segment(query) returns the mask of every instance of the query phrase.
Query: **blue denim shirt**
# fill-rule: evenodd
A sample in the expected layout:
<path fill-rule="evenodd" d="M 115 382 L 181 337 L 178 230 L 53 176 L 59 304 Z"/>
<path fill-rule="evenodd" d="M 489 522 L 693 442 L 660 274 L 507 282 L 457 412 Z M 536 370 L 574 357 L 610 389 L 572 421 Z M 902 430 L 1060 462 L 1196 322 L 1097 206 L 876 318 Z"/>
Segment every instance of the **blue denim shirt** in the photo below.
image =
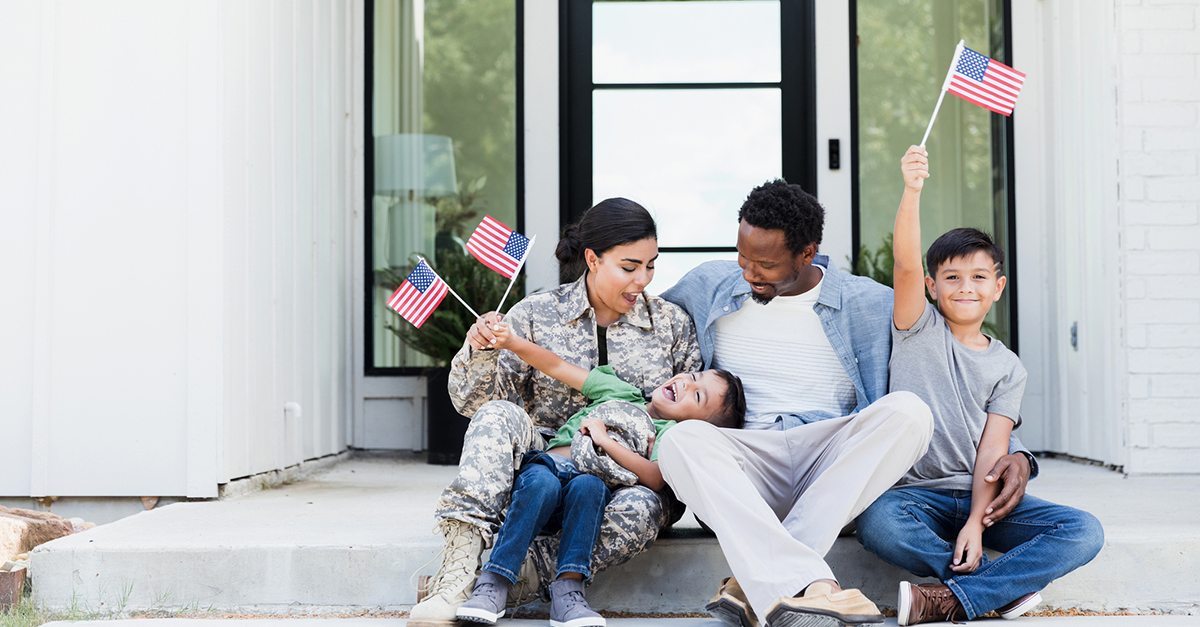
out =
<path fill-rule="evenodd" d="M 839 272 L 825 255 L 816 255 L 814 263 L 826 269 L 821 292 L 814 309 L 834 350 L 856 390 L 856 413 L 887 394 L 889 359 L 890 355 L 893 295 L 890 289 L 870 279 Z M 743 279 L 741 268 L 734 261 L 713 261 L 699 265 L 663 294 L 663 298 L 680 306 L 692 316 L 696 326 L 704 368 L 711 367 L 715 341 L 715 322 L 718 318 L 739 310 L 751 294 L 750 284 Z M 783 429 L 836 416 L 830 412 L 818 410 L 782 416 Z"/>
<path fill-rule="evenodd" d="M 856 414 L 888 393 L 888 371 L 891 349 L 892 312 L 894 300 L 893 291 L 869 278 L 842 273 L 823 255 L 816 255 L 813 263 L 825 268 L 825 276 L 815 309 L 831 345 L 856 389 Z M 750 284 L 744 280 L 740 266 L 735 261 L 710 261 L 695 268 L 660 296 L 682 307 L 695 321 L 704 368 L 711 368 L 715 342 L 715 320 L 739 310 L 751 293 Z M 786 429 L 819 420 L 838 417 L 829 412 L 818 410 L 780 416 L 781 428 Z M 1036 460 L 1013 433 L 1010 439 L 1010 452 L 1023 452 L 1030 461 L 1032 479 L 1039 471 Z"/>

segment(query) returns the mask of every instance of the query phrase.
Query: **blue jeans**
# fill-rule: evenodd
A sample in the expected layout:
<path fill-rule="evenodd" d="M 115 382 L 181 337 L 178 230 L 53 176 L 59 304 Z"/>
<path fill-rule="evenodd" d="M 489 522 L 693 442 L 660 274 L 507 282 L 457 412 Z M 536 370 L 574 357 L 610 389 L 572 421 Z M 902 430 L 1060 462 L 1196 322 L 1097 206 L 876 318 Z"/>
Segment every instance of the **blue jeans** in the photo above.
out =
<path fill-rule="evenodd" d="M 1103 530 L 1098 520 L 1089 513 L 1026 495 L 1010 514 L 984 530 L 982 538 L 984 546 L 1005 554 L 991 562 L 985 553 L 976 571 L 968 574 L 955 573 L 949 567 L 957 536 L 970 515 L 971 491 L 921 488 L 895 488 L 886 492 L 857 518 L 857 537 L 865 548 L 887 562 L 919 576 L 939 578 L 956 594 L 970 619 L 1001 607 L 1028 593 L 1041 590 L 1052 581 L 1087 563 L 1097 555 L 1104 542 Z"/>
<path fill-rule="evenodd" d="M 563 457 L 535 450 L 527 452 L 515 477 L 510 504 L 488 562 L 484 569 L 505 577 L 514 584 L 532 540 L 542 531 L 553 533 L 561 528 L 562 534 L 559 548 L 556 578 L 568 572 L 582 573 L 588 579 L 592 574 L 590 563 L 593 550 L 611 493 L 602 480 L 595 476 L 581 473 L 572 461 Z"/>

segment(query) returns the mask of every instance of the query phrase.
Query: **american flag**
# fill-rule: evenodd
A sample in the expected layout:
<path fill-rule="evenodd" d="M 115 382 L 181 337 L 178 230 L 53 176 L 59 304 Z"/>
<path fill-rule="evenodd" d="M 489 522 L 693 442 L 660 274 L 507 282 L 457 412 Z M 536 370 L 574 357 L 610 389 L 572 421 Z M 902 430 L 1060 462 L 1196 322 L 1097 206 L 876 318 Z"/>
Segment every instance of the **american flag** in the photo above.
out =
<path fill-rule="evenodd" d="M 447 295 L 448 287 L 423 259 L 388 300 L 388 305 L 418 329 Z"/>
<path fill-rule="evenodd" d="M 523 235 L 509 229 L 488 214 L 470 237 L 466 245 L 467 250 L 483 264 L 510 279 L 517 274 L 529 245 L 529 239 Z"/>
<path fill-rule="evenodd" d="M 1011 115 L 1026 75 L 964 46 L 956 64 L 948 91 L 970 102 L 1006 116 Z"/>

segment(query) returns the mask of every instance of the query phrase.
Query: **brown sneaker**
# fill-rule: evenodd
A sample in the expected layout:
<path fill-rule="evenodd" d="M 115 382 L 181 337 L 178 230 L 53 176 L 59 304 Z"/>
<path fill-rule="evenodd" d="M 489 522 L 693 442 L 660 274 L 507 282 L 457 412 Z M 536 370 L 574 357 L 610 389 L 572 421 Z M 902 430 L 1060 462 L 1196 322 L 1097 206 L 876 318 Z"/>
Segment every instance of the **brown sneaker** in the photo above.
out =
<path fill-rule="evenodd" d="M 995 610 L 1003 619 L 1012 620 L 1030 611 L 1036 606 L 1041 603 L 1042 599 L 1039 592 L 1035 591 L 1027 594 Z"/>
<path fill-rule="evenodd" d="M 899 588 L 898 623 L 901 627 L 935 621 L 965 621 L 967 616 L 961 603 L 950 588 L 942 584 L 926 584 L 916 585 L 906 582 L 901 582 Z"/>
<path fill-rule="evenodd" d="M 876 606 L 859 591 L 855 589 L 834 592 L 829 584 L 819 583 L 810 584 L 802 597 L 780 597 L 772 606 L 767 615 L 767 626 L 772 627 L 849 627 L 882 623 L 884 618 Z"/>
<path fill-rule="evenodd" d="M 706 611 L 716 618 L 733 627 L 758 627 L 759 622 L 736 578 L 731 576 L 722 581 L 717 593 L 705 607 Z"/>

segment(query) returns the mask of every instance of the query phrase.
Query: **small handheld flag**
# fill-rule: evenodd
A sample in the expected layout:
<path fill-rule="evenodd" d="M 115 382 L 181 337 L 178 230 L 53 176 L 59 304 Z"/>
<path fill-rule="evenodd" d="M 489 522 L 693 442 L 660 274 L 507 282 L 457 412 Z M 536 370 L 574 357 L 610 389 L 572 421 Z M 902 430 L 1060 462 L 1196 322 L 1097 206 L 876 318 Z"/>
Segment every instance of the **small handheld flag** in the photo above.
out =
<path fill-rule="evenodd" d="M 399 287 L 388 300 L 388 305 L 418 329 L 441 302 L 447 293 L 448 287 L 442 279 L 422 259 Z"/>
<path fill-rule="evenodd" d="M 1023 85 L 1026 75 L 970 49 L 963 47 L 953 68 L 952 80 L 948 88 L 949 93 L 956 95 L 965 100 L 1006 116 L 1010 116 Z"/>
<path fill-rule="evenodd" d="M 1006 116 L 1011 115 L 1025 79 L 1025 74 L 965 47 L 965 41 L 959 40 L 932 117 L 920 145 L 924 146 L 929 135 L 945 94 L 949 92 L 967 101 Z"/>
<path fill-rule="evenodd" d="M 488 215 L 483 220 L 470 237 L 466 245 L 467 250 L 483 264 L 504 276 L 511 279 L 516 276 L 527 254 L 530 242 L 525 236 L 509 229 Z"/>

